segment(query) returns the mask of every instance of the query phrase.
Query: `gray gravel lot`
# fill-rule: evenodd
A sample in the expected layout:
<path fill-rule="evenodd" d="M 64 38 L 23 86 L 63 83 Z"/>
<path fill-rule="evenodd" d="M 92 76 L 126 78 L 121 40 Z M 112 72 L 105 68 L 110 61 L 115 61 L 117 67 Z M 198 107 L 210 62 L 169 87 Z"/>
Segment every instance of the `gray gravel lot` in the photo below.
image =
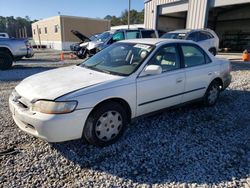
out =
<path fill-rule="evenodd" d="M 73 141 L 57 144 L 50 144 L 21 132 L 14 123 L 8 108 L 8 97 L 15 86 L 24 78 L 35 73 L 58 67 L 76 63 L 75 61 L 60 63 L 40 62 L 24 60 L 14 66 L 13 70 L 0 72 L 0 151 L 13 149 L 13 154 L 0 156 L 0 187 L 184 187 L 250 187 L 250 63 L 233 62 L 233 81 L 229 88 L 221 94 L 220 99 L 215 107 L 206 108 L 199 104 L 192 104 L 181 108 L 169 110 L 159 114 L 137 120 L 131 124 L 122 138 L 118 143 L 104 148 L 98 148 L 85 144 L 80 141 Z"/>

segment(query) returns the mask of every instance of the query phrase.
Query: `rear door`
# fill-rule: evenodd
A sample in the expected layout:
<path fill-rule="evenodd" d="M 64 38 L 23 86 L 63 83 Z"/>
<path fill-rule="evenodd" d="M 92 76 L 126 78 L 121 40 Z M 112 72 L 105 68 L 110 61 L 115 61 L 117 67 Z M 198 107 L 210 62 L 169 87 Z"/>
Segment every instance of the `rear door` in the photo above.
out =
<path fill-rule="evenodd" d="M 195 44 L 186 43 L 184 44 L 180 44 L 184 66 L 186 76 L 185 93 L 183 97 L 183 102 L 185 102 L 189 101 L 203 97 L 205 93 L 208 86 L 212 80 L 216 72 L 216 70 L 219 70 L 219 64 L 212 63 L 211 59 L 209 57 L 204 51 L 204 50 L 197 45 Z"/>

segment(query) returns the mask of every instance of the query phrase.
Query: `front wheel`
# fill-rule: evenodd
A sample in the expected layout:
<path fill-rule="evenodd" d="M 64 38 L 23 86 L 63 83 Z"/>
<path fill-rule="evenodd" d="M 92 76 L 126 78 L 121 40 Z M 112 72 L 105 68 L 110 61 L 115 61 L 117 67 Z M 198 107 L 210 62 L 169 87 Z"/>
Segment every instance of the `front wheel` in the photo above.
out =
<path fill-rule="evenodd" d="M 215 105 L 219 97 L 220 91 L 221 91 L 220 86 L 220 85 L 217 81 L 213 81 L 209 86 L 204 97 L 204 102 L 206 106 L 211 106 Z"/>
<path fill-rule="evenodd" d="M 98 146 L 104 146 L 109 145 L 113 143 L 119 139 L 123 133 L 128 122 L 128 118 L 126 112 L 119 103 L 113 102 L 107 102 L 109 103 L 105 103 L 92 112 L 86 121 L 83 133 L 83 138 L 84 138 L 91 144 Z"/>

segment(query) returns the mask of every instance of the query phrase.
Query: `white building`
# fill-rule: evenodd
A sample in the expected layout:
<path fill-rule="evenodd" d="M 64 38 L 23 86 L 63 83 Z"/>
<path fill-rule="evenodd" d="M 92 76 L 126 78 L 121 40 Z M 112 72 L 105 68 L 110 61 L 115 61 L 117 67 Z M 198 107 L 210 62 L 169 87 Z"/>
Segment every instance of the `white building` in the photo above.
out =
<path fill-rule="evenodd" d="M 190 29 L 203 28 L 210 28 L 216 31 L 221 41 L 221 45 L 224 46 L 228 45 L 230 47 L 235 49 L 240 46 L 250 46 L 250 0 L 145 0 L 145 27 L 167 31 L 186 28 Z"/>

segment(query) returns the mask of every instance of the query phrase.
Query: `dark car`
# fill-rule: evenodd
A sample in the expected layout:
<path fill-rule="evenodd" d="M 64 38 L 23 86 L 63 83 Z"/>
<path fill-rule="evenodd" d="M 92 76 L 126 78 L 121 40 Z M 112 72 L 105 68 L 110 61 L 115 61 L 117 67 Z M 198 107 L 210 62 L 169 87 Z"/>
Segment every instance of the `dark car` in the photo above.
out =
<path fill-rule="evenodd" d="M 73 51 L 77 56 L 78 57 L 82 59 L 93 55 L 110 45 L 118 41 L 129 39 L 144 38 L 158 38 L 158 33 L 156 30 L 142 29 L 130 29 L 132 30 L 126 29 L 121 29 L 119 30 L 115 30 L 107 31 L 95 36 L 93 36 L 89 38 L 80 33 L 76 31 L 71 32 L 83 41 L 80 43 L 75 44 L 71 45 L 71 51 Z"/>

